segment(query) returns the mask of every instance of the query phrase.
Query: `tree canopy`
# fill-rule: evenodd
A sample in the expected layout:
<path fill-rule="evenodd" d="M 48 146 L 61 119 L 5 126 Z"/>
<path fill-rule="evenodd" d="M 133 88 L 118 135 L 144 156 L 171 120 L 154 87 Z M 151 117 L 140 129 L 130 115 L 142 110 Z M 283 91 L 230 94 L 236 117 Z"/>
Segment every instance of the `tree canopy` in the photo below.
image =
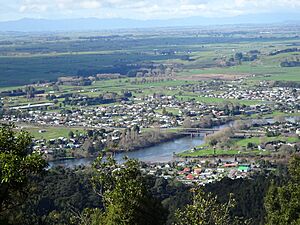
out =
<path fill-rule="evenodd" d="M 28 178 L 33 175 L 41 172 L 46 168 L 47 164 L 43 157 L 41 153 L 33 150 L 32 145 L 32 139 L 28 132 L 22 131 L 16 132 L 13 125 L 8 125 L 2 124 L 0 128 L 0 216 L 1 216 L 15 206 L 19 204 L 27 197 L 30 192 L 28 190 Z"/>
<path fill-rule="evenodd" d="M 194 192 L 193 203 L 187 205 L 182 209 L 178 209 L 175 215 L 175 221 L 176 219 L 175 225 L 216 225 L 239 224 L 247 224 L 247 221 L 243 221 L 238 218 L 233 218 L 230 214 L 230 209 L 234 207 L 235 203 L 234 199 L 231 196 L 228 202 L 223 204 L 218 202 L 217 197 L 212 195 L 212 193 L 206 193 L 200 189 L 197 190 L 193 189 L 190 191 Z"/>
<path fill-rule="evenodd" d="M 267 214 L 266 219 L 266 225 L 295 225 L 300 224 L 300 156 L 296 156 L 290 160 L 288 169 L 289 171 L 290 179 L 288 183 L 282 186 L 277 187 L 274 183 L 272 183 L 265 199 L 265 206 Z"/>
<path fill-rule="evenodd" d="M 95 174 L 92 180 L 94 189 L 103 199 L 104 210 L 103 215 L 96 224 L 100 224 L 111 225 L 115 224 L 126 225 L 137 225 L 141 224 L 145 225 L 149 224 L 164 224 L 166 218 L 161 203 L 154 198 L 148 193 L 144 176 L 142 176 L 139 163 L 135 160 L 126 160 L 124 164 L 121 165 L 116 163 L 114 159 L 110 157 L 105 160 L 100 155 L 94 163 Z"/>

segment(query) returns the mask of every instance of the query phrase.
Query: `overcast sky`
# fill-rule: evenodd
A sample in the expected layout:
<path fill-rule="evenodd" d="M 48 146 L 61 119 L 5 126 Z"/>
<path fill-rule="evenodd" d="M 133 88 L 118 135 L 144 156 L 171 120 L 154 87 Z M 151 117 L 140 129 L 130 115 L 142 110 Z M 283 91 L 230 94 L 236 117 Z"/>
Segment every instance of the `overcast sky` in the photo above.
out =
<path fill-rule="evenodd" d="M 165 19 L 196 16 L 213 17 L 226 17 L 249 14 L 262 13 L 279 13 L 300 12 L 300 0 L 0 0 L 0 21 L 14 20 L 24 18 L 37 18 L 54 19 L 77 18 L 97 17 L 98 18 L 126 18 L 146 20 L 147 19 Z"/>

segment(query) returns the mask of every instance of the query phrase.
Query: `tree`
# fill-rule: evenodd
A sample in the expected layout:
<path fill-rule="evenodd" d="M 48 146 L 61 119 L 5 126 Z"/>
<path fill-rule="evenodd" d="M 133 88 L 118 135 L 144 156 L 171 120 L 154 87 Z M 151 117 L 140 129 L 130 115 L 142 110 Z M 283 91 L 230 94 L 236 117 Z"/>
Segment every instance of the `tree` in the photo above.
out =
<path fill-rule="evenodd" d="M 219 142 L 215 139 L 213 139 L 209 141 L 209 145 L 213 147 L 215 147 L 218 143 Z"/>
<path fill-rule="evenodd" d="M 122 165 L 117 164 L 113 158 L 109 157 L 104 161 L 101 155 L 95 160 L 93 166 L 95 173 L 92 179 L 94 189 L 103 199 L 104 211 L 101 220 L 103 220 L 93 224 L 102 224 L 109 225 L 118 224 L 122 225 L 155 224 L 164 224 L 165 220 L 164 211 L 160 203 L 150 196 L 145 185 L 145 178 L 142 176 L 139 163 L 135 160 L 128 160 Z"/>
<path fill-rule="evenodd" d="M 294 156 L 289 163 L 289 167 L 288 167 L 291 178 L 289 182 L 286 185 L 278 187 L 273 183 L 271 185 L 265 198 L 265 207 L 267 215 L 266 218 L 266 225 L 295 225 L 300 224 L 300 156 Z"/>
<path fill-rule="evenodd" d="M 240 63 L 243 58 L 243 54 L 244 53 L 238 52 L 236 53 L 234 58 Z"/>
<path fill-rule="evenodd" d="M 251 124 L 251 121 L 237 120 L 235 120 L 234 123 L 233 127 L 235 128 L 233 129 L 240 130 L 249 129 L 249 124 Z"/>
<path fill-rule="evenodd" d="M 163 107 L 162 112 L 163 115 L 167 115 L 168 113 L 165 107 Z"/>
<path fill-rule="evenodd" d="M 219 225 L 236 224 L 240 224 L 240 221 L 236 218 L 231 218 L 230 213 L 230 209 L 234 207 L 234 201 L 231 197 L 227 203 L 223 204 L 218 203 L 217 198 L 210 193 L 206 194 L 203 190 L 199 189 L 199 190 L 192 189 L 192 192 L 194 192 L 193 203 L 186 206 L 182 209 L 177 210 L 175 217 L 175 225 Z"/>
<path fill-rule="evenodd" d="M 103 213 L 99 208 L 95 208 L 89 209 L 91 208 L 86 208 L 80 213 L 74 213 L 76 214 L 72 217 L 71 218 L 71 222 L 72 224 L 89 225 L 98 225 L 99 223 L 99 221 L 103 221 Z"/>
<path fill-rule="evenodd" d="M 29 193 L 29 183 L 28 181 L 29 177 L 40 173 L 44 170 L 47 164 L 41 153 L 33 151 L 32 146 L 32 139 L 28 132 L 23 131 L 17 132 L 13 131 L 14 126 L 2 124 L 0 128 L 0 216 L 25 200 Z"/>
<path fill-rule="evenodd" d="M 88 138 L 89 137 L 93 137 L 93 132 L 94 134 L 93 130 L 88 130 L 86 131 L 87 133 Z"/>
<path fill-rule="evenodd" d="M 69 138 L 73 138 L 74 137 L 74 133 L 71 129 L 70 132 L 68 134 Z"/>
<path fill-rule="evenodd" d="M 4 111 L 4 105 L 2 101 L 0 101 L 0 118 L 2 118 Z"/>
<path fill-rule="evenodd" d="M 233 129 L 231 128 L 225 128 L 223 129 L 218 131 L 213 134 L 207 135 L 205 138 L 206 143 L 207 143 L 214 147 L 215 146 L 218 144 L 226 145 L 230 145 L 230 138 L 234 133 Z"/>
<path fill-rule="evenodd" d="M 185 118 L 183 122 L 183 127 L 186 128 L 191 128 L 192 126 L 192 122 L 190 117 L 189 116 Z"/>
<path fill-rule="evenodd" d="M 253 149 L 255 146 L 255 144 L 251 142 L 248 142 L 247 145 L 247 149 Z"/>
<path fill-rule="evenodd" d="M 87 138 L 84 142 L 82 146 L 83 150 L 87 152 L 89 154 L 93 154 L 95 151 L 94 144 L 93 146 L 93 141 L 89 138 Z"/>

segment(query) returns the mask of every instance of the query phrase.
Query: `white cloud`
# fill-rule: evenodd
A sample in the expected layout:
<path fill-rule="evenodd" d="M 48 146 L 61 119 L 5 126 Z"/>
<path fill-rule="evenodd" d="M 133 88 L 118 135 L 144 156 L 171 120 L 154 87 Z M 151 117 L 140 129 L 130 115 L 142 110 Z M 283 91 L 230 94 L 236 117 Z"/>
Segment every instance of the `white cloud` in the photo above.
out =
<path fill-rule="evenodd" d="M 93 9 L 100 8 L 101 6 L 101 2 L 94 0 L 92 1 L 84 1 L 80 2 L 80 6 L 85 9 Z"/>
<path fill-rule="evenodd" d="M 63 17 L 66 13 L 75 17 L 88 17 L 91 15 L 98 17 L 111 17 L 138 18 L 142 19 L 155 18 L 168 18 L 194 16 L 218 17 L 231 16 L 252 13 L 269 12 L 287 10 L 300 10 L 300 0 L 10 0 L 18 2 L 18 11 L 24 15 L 32 14 L 40 16 L 49 17 L 52 15 L 61 16 Z"/>
<path fill-rule="evenodd" d="M 40 0 L 33 0 L 35 1 L 28 0 L 24 0 L 23 3 L 24 4 L 21 4 L 19 8 L 19 12 L 23 13 L 24 12 L 44 12 L 48 10 L 49 4 L 47 2 Z"/>

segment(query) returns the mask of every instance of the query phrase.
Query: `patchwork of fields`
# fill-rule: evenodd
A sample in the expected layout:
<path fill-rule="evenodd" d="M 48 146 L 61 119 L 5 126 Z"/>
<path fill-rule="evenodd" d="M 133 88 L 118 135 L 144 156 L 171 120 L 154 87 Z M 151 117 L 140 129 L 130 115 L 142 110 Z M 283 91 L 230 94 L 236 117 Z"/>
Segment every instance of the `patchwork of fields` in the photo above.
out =
<path fill-rule="evenodd" d="M 289 48 L 299 45 L 299 36 L 293 36 L 279 29 L 278 33 L 272 37 L 268 35 L 257 35 L 261 28 L 255 28 L 251 31 L 246 29 L 231 33 L 222 33 L 216 36 L 212 30 L 199 35 L 194 34 L 195 30 L 190 31 L 188 35 L 184 35 L 179 31 L 173 31 L 172 35 L 165 32 L 162 36 L 154 33 L 150 35 L 141 31 L 132 35 L 125 32 L 115 36 L 101 36 L 101 34 L 90 33 L 78 34 L 73 33 L 67 34 L 57 34 L 57 38 L 49 37 L 45 34 L 38 35 L 34 34 L 27 34 L 21 37 L 17 34 L 6 43 L 0 45 L 0 87 L 5 87 L 22 85 L 40 81 L 54 81 L 61 76 L 87 76 L 104 73 L 119 73 L 126 76 L 136 76 L 136 71 L 144 67 L 150 67 L 154 64 L 176 65 L 177 69 L 176 74 L 180 79 L 189 80 L 218 79 L 233 79 L 250 76 L 254 80 L 273 80 L 300 81 L 299 67 L 281 67 L 280 63 L 289 59 L 298 59 L 300 52 L 290 52 L 273 55 L 269 54 L 275 51 Z M 242 61 L 238 63 L 235 59 L 237 53 L 250 54 L 248 52 L 258 54 L 254 61 Z M 7 36 L 0 35 L 5 43 Z M 297 28 L 291 28 L 297 34 Z"/>

